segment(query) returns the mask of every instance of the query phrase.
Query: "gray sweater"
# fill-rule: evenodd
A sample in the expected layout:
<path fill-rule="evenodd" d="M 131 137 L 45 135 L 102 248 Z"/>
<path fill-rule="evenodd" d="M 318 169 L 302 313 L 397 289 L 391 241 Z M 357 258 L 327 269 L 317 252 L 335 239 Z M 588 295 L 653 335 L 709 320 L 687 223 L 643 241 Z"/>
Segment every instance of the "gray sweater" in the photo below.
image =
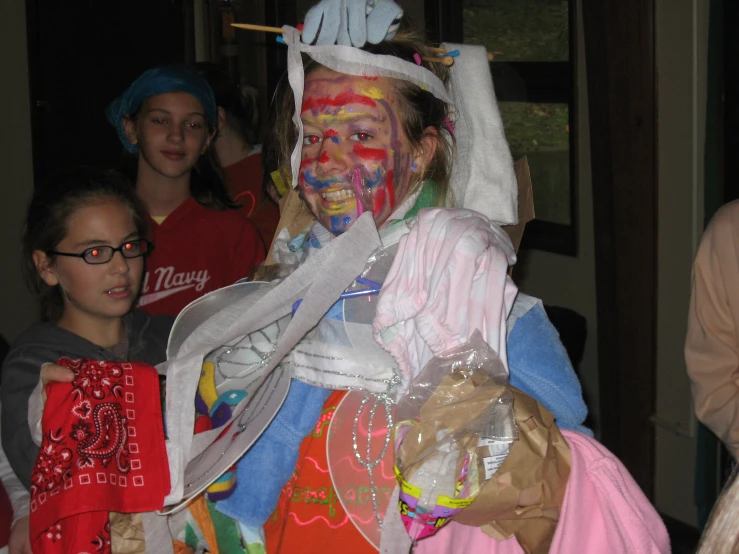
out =
<path fill-rule="evenodd" d="M 167 340 L 175 318 L 168 316 L 152 316 L 142 311 L 135 311 L 124 317 L 127 333 L 128 353 L 116 353 L 111 350 L 100 347 L 75 334 L 48 322 L 34 325 L 21 334 L 11 348 L 3 364 L 0 374 L 0 396 L 2 407 L 2 446 L 13 470 L 26 488 L 30 488 L 30 477 L 39 449 L 33 442 L 28 423 L 28 400 L 39 380 L 41 364 L 55 362 L 61 357 L 84 358 L 100 360 L 142 362 L 155 365 L 165 361 Z"/>

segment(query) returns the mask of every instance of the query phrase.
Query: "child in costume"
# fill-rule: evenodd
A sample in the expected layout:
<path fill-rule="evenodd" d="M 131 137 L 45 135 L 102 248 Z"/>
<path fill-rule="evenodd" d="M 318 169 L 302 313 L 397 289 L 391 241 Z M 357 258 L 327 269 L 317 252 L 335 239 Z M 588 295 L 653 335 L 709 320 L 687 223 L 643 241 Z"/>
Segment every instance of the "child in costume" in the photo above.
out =
<path fill-rule="evenodd" d="M 118 98 L 108 107 L 106 114 L 125 148 L 137 156 L 136 191 L 151 217 L 149 238 L 159 246 L 148 262 L 138 305 L 153 314 L 176 315 L 187 304 L 206 293 L 249 276 L 253 268 L 264 259 L 263 243 L 253 224 L 238 212 L 223 183 L 212 143 L 217 127 L 217 110 L 212 90 L 195 69 L 184 65 L 155 68 L 146 71 Z"/>
<path fill-rule="evenodd" d="M 292 155 L 293 179 L 316 220 L 307 230 L 276 241 L 272 256 L 281 261 L 302 253 L 305 261 L 360 224 L 368 211 L 378 228 L 383 247 L 398 243 L 398 253 L 382 288 L 373 325 L 377 342 L 392 354 L 400 370 L 399 389 L 434 355 L 465 340 L 478 323 L 487 322 L 486 340 L 507 360 L 511 383 L 535 399 L 535 417 L 567 454 L 572 472 L 559 474 L 560 481 L 536 484 L 558 489 L 559 500 L 540 548 L 569 553 L 582 539 L 597 551 L 667 552 L 670 545 L 659 517 L 620 463 L 592 439 L 581 425 L 585 414 L 577 381 L 540 303 L 516 292 L 512 284 L 500 278 L 501 260 L 511 264 L 516 258 L 500 232 L 482 230 L 491 221 L 507 225 L 517 222 L 511 163 L 498 114 L 484 113 L 484 105 L 496 112 L 486 65 L 460 63 L 475 50 L 462 48 L 458 73 L 448 87 L 442 67 L 418 62 L 435 54 L 426 45 L 401 31 L 391 39 L 358 51 L 301 45 L 288 28 L 284 37 L 290 48 L 290 80 L 294 92 L 299 141 Z M 256 528 L 272 504 L 260 490 L 274 496 L 273 483 L 284 477 L 279 453 L 292 464 L 297 438 L 309 433 L 298 450 L 296 467 L 265 527 L 267 552 L 375 551 L 379 545 L 365 541 L 349 522 L 362 526 L 349 512 L 347 502 L 370 502 L 373 486 L 349 499 L 335 488 L 334 470 L 326 455 L 326 440 L 345 391 L 334 391 L 320 410 L 311 384 L 337 389 L 372 387 L 358 384 L 355 365 L 331 370 L 316 351 L 310 367 L 304 356 L 310 344 L 302 342 L 281 364 L 292 366 L 300 393 L 291 391 L 272 424 L 238 464 L 236 493 L 223 503 L 223 511 Z M 455 552 L 474 544 L 473 551 L 519 552 L 531 537 L 514 525 L 486 520 L 468 516 L 468 526 L 456 525 L 415 546 L 430 552 Z M 470 267 L 465 248 L 478 248 L 482 240 L 499 253 L 487 270 L 476 264 L 477 276 L 459 271 Z M 501 303 L 503 336 L 492 332 L 496 310 L 480 315 L 479 302 Z M 409 551 L 398 534 L 386 539 L 384 525 L 382 551 Z M 486 289 L 491 296 L 475 296 L 485 278 L 496 278 L 503 290 Z M 447 204 L 480 210 L 488 219 L 467 211 L 422 210 Z M 584 538 L 572 532 L 588 514 L 593 525 Z M 451 142 L 456 140 L 455 172 L 450 172 Z M 462 277 L 469 277 L 473 294 L 465 296 Z M 562 438 L 548 409 L 562 428 L 574 430 Z M 331 309 L 324 318 L 341 319 L 340 310 Z M 566 498 L 564 488 L 569 478 L 572 491 Z M 510 459 L 521 461 L 522 447 Z M 269 480 L 258 468 L 270 467 Z M 474 81 L 474 72 L 488 77 Z M 513 471 L 505 465 L 503 479 Z M 281 127 L 290 137 L 290 124 Z M 477 106 L 483 114 L 469 112 Z"/>
<path fill-rule="evenodd" d="M 103 360 L 135 360 L 154 365 L 164 360 L 166 342 L 173 320 L 166 316 L 152 316 L 142 311 L 131 311 L 142 282 L 144 259 L 154 246 L 146 240 L 146 216 L 128 181 L 116 172 L 83 171 L 73 172 L 55 180 L 35 194 L 28 209 L 23 239 L 24 267 L 30 285 L 38 295 L 43 320 L 22 333 L 13 345 L 2 366 L 2 442 L 11 467 L 27 490 L 31 485 L 31 472 L 40 449 L 32 441 L 28 420 L 29 398 L 37 385 L 43 364 L 54 364 L 62 356 Z M 56 379 L 70 381 L 63 371 Z"/>

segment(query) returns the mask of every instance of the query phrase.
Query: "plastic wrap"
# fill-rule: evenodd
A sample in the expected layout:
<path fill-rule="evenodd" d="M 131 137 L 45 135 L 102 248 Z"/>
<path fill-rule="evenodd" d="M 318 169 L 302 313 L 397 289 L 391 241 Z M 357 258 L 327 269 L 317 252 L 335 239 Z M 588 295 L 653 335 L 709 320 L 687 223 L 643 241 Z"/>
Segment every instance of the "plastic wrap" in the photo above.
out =
<path fill-rule="evenodd" d="M 395 443 L 395 472 L 400 488 L 399 508 L 402 520 L 412 540 L 429 537 L 475 499 L 485 481 L 492 476 L 508 454 L 510 443 L 518 438 L 513 407 L 513 400 L 506 369 L 496 352 L 483 340 L 479 331 L 475 331 L 469 341 L 432 359 L 411 384 L 409 393 L 400 400 L 396 408 Z"/>

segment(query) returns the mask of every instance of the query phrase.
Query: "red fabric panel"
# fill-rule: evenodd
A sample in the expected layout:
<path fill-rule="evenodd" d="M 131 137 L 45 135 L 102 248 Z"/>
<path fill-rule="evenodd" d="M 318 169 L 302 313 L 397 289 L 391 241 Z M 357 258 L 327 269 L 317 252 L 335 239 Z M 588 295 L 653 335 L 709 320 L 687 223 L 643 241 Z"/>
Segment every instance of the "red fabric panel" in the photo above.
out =
<path fill-rule="evenodd" d="M 70 383 L 53 383 L 47 386 L 47 400 L 42 420 L 43 441 L 32 475 L 30 528 L 34 553 L 110 552 L 109 512 L 146 512 L 162 508 L 170 483 L 166 452 L 157 372 L 152 366 L 140 363 L 120 363 L 62 358 L 58 363 L 73 370 L 77 377 Z"/>

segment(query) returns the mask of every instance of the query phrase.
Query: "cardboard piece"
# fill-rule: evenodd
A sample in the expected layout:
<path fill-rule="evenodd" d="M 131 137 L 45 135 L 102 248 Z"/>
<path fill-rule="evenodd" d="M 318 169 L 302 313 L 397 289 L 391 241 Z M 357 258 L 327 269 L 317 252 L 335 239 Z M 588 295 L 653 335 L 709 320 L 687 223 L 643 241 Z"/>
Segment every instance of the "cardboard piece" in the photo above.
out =
<path fill-rule="evenodd" d="M 259 279 L 263 271 L 267 271 L 266 266 L 270 266 L 276 264 L 273 257 L 274 241 L 283 229 L 287 229 L 291 237 L 296 235 L 311 225 L 314 218 L 309 208 L 300 196 L 299 189 L 290 189 L 287 195 L 280 200 L 281 215 L 276 230 L 265 261 L 257 272 L 255 280 L 270 280 L 268 279 Z"/>
<path fill-rule="evenodd" d="M 498 539 L 506 539 L 514 535 L 526 554 L 544 554 L 548 552 L 559 518 L 571 467 L 571 454 L 569 446 L 555 424 L 553 415 L 534 399 L 512 386 L 514 405 L 519 433 L 519 440 L 513 443 L 509 455 L 491 479 L 485 483 L 474 502 L 455 516 L 456 522 L 480 527 L 487 534 Z"/>
<path fill-rule="evenodd" d="M 518 188 L 518 212 L 519 224 L 512 226 L 505 226 L 501 228 L 508 234 L 514 246 L 515 251 L 518 252 L 522 237 L 527 223 L 535 218 L 533 192 L 530 172 L 527 157 L 525 156 L 515 162 L 514 167 Z"/>

